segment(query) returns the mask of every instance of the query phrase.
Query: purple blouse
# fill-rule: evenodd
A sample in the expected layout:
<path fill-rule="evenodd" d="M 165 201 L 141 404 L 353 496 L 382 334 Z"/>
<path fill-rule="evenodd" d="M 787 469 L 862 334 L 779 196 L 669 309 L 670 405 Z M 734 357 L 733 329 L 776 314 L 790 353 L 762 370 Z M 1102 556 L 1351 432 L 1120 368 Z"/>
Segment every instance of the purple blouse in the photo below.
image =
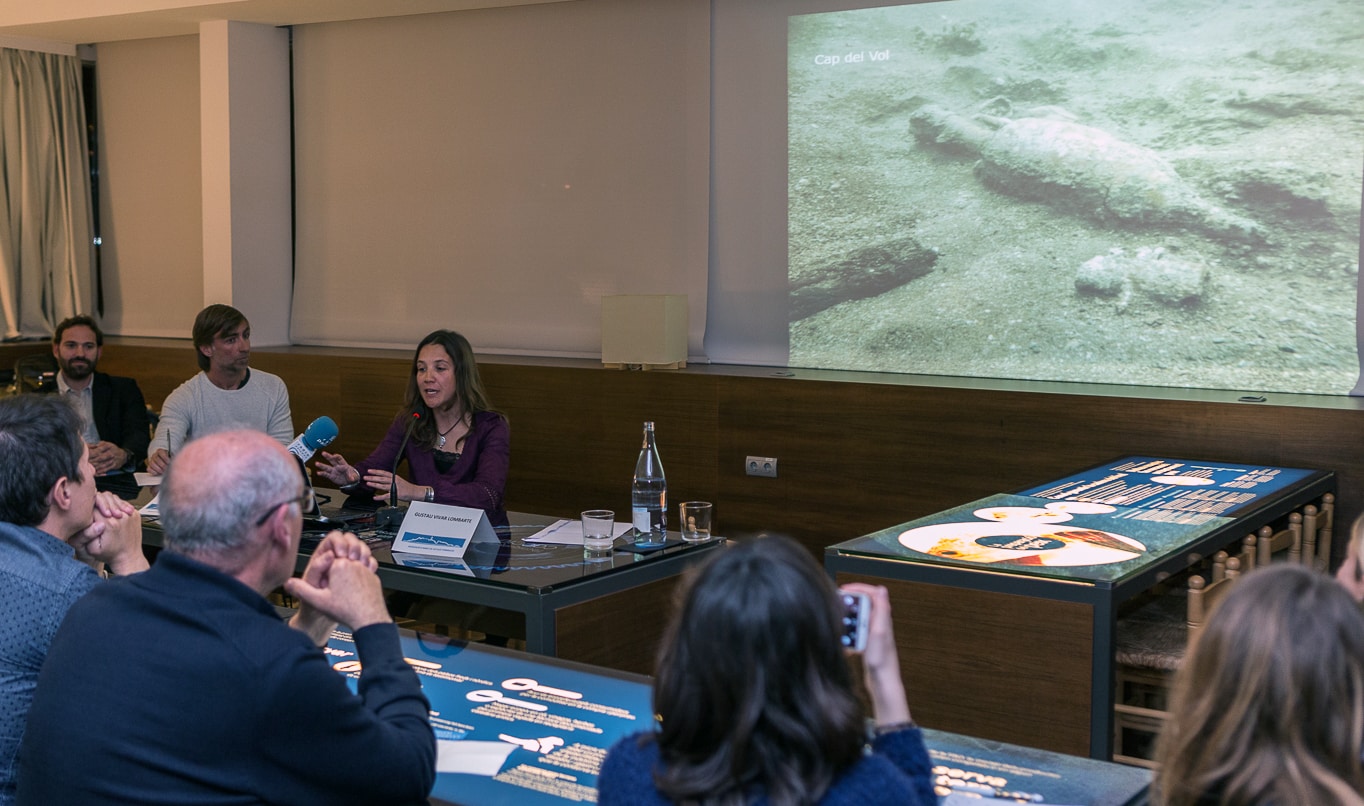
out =
<path fill-rule="evenodd" d="M 504 506 L 504 495 L 510 460 L 509 428 L 504 418 L 492 412 L 480 412 L 474 416 L 472 429 L 466 438 L 460 456 L 444 474 L 438 470 L 435 452 L 409 441 L 404 451 L 409 467 L 408 481 L 433 488 L 435 503 L 484 509 L 494 526 L 507 524 Z M 370 469 L 391 469 L 411 418 L 402 415 L 395 420 L 378 446 L 366 459 L 354 465 L 362 476 Z"/>

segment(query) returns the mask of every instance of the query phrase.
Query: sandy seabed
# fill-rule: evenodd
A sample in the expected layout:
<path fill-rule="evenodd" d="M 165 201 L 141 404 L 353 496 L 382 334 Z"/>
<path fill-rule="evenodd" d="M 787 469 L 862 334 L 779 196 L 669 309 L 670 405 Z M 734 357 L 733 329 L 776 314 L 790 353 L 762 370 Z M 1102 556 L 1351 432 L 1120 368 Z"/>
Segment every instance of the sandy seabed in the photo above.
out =
<path fill-rule="evenodd" d="M 1356 326 L 1361 174 L 1364 169 L 1364 4 L 1355 0 L 1130 2 L 1085 3 L 963 0 L 792 18 L 790 47 L 790 262 L 792 279 L 842 261 L 857 250 L 909 236 L 939 253 L 931 273 L 873 296 L 848 300 L 792 323 L 790 365 L 949 375 L 1336 394 L 1349 392 L 1359 373 Z M 1066 198 L 1026 199 L 982 184 L 973 168 L 978 157 L 917 140 L 908 127 L 911 113 L 932 103 L 970 120 L 1063 117 L 1158 153 L 1201 198 L 1257 225 L 1260 235 L 1251 242 L 1195 227 L 1125 222 L 1073 209 Z M 1156 248 L 1207 270 L 1203 294 L 1177 304 L 1133 289 L 1107 296 L 1077 290 L 1076 273 L 1085 262 L 1121 248 L 1127 255 Z"/>

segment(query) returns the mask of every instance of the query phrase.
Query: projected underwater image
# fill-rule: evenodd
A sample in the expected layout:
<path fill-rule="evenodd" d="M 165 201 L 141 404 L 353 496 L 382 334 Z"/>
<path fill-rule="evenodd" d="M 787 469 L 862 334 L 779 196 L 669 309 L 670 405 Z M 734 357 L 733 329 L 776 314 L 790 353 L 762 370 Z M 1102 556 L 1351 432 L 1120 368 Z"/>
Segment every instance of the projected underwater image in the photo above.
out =
<path fill-rule="evenodd" d="M 788 74 L 790 365 L 939 375 L 1347 395 L 1359 380 L 1357 317 L 1361 184 L 1364 179 L 1364 4 L 1355 0 L 1242 0 L 1076 1 L 949 0 L 914 5 L 797 16 L 789 19 Z"/>

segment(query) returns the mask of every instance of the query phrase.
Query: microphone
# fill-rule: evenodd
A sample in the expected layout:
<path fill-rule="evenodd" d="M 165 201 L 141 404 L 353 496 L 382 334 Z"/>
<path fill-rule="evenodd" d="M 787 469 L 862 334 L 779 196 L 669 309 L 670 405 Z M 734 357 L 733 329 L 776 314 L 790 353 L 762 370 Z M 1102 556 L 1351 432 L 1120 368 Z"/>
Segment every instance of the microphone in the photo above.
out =
<path fill-rule="evenodd" d="M 339 431 L 335 422 L 329 416 L 321 416 L 314 420 L 288 447 L 288 451 L 297 457 L 302 463 L 310 460 L 318 449 L 329 445 L 337 438 Z"/>
<path fill-rule="evenodd" d="M 383 528 L 391 526 L 396 528 L 400 525 L 405 511 L 397 505 L 397 493 L 396 470 L 404 455 L 405 448 L 410 439 L 416 424 L 421 417 L 421 412 L 413 412 L 405 433 L 404 438 L 394 459 L 391 469 L 391 482 L 389 503 L 388 507 L 376 511 L 376 527 Z"/>

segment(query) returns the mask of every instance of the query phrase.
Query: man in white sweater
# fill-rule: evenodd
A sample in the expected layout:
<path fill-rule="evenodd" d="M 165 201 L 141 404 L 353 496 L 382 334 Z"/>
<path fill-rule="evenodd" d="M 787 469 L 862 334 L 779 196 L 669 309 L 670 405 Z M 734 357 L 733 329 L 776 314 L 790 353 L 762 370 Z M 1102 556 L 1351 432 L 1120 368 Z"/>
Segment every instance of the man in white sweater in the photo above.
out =
<path fill-rule="evenodd" d="M 158 475 L 164 473 L 178 449 L 194 437 L 231 428 L 246 428 L 262 431 L 287 446 L 294 435 L 287 387 L 279 377 L 250 367 L 250 324 L 241 312 L 229 305 L 215 304 L 204 309 L 197 315 L 193 329 L 193 342 L 201 372 L 175 389 L 164 402 L 156 432 L 149 447 L 147 471 Z"/>

